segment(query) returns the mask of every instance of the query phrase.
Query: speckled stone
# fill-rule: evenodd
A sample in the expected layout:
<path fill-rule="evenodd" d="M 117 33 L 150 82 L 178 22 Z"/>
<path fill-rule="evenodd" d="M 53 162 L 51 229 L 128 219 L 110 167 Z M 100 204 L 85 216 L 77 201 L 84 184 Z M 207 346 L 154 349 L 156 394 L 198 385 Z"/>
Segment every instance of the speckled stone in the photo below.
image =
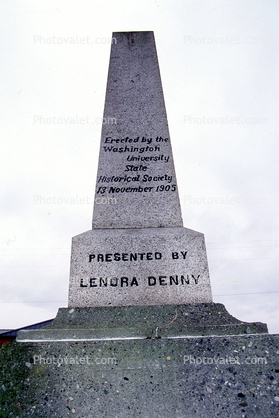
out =
<path fill-rule="evenodd" d="M 153 32 L 118 32 L 113 34 L 103 121 L 94 206 L 93 221 L 93 228 L 120 228 L 169 227 L 183 226 L 169 132 L 154 36 Z"/>
<path fill-rule="evenodd" d="M 152 32 L 113 33 L 118 43 L 112 46 L 104 119 L 116 118 L 117 124 L 106 123 L 103 127 L 92 230 L 73 238 L 69 298 L 69 308 L 59 310 L 57 317 L 50 326 L 37 330 L 19 332 L 18 342 L 6 344 L 0 349 L 0 386 L 1 390 L 0 417 L 33 417 L 128 418 L 132 417 L 153 418 L 206 418 L 210 417 L 229 418 L 274 418 L 279 416 L 279 335 L 268 335 L 266 324 L 241 322 L 227 313 L 223 305 L 211 303 L 212 299 L 203 234 L 183 228 L 177 190 L 171 189 L 176 183 L 164 103 L 154 40 Z M 153 146 L 157 142 L 160 149 L 137 151 L 123 149 L 137 144 Z M 133 154 L 145 157 L 144 161 L 124 161 Z M 138 171 L 125 171 L 126 165 L 138 166 Z M 121 183 L 119 191 L 109 192 L 110 188 L 118 187 L 115 178 Z M 163 155 L 161 160 L 149 159 L 154 155 Z M 107 145 L 119 149 L 110 151 L 103 149 Z M 131 182 L 136 185 L 137 191 L 129 189 Z M 115 142 L 105 143 L 106 138 L 115 138 Z M 143 183 L 145 173 L 152 178 Z M 128 182 L 127 173 L 134 176 Z"/>
<path fill-rule="evenodd" d="M 204 238 L 203 234 L 183 227 L 173 159 L 158 61 L 153 32 L 118 32 L 113 33 L 99 159 L 93 215 L 93 229 L 73 238 L 72 247 L 69 292 L 69 307 L 164 305 L 172 304 L 199 303 L 212 303 L 212 297 Z"/>
<path fill-rule="evenodd" d="M 184 228 L 144 228 L 142 229 L 113 229 L 88 231 L 73 238 L 72 247 L 69 293 L 69 307 L 159 305 L 212 302 L 212 298 L 204 238 L 203 234 Z"/>
<path fill-rule="evenodd" d="M 13 343 L 5 344 L 0 351 L 0 360 L 1 416 L 36 417 L 48 418 L 74 416 L 82 418 L 129 418 L 133 417 L 156 418 L 207 418 L 211 417 L 232 418 L 277 418 L 279 414 L 279 335 L 248 335 L 247 336 L 201 337 L 192 338 L 127 340 L 122 341 L 34 343 Z"/>
<path fill-rule="evenodd" d="M 157 338 L 181 338 L 186 336 L 225 335 L 256 334 L 269 333 L 265 323 L 248 323 L 240 321 L 228 313 L 223 304 L 211 303 L 199 303 L 201 304 L 150 306 L 96 307 L 92 308 L 60 308 L 56 317 L 50 325 L 36 330 L 22 330 L 18 333 L 17 341 L 21 342 L 40 341 L 86 341 L 109 340 Z"/>

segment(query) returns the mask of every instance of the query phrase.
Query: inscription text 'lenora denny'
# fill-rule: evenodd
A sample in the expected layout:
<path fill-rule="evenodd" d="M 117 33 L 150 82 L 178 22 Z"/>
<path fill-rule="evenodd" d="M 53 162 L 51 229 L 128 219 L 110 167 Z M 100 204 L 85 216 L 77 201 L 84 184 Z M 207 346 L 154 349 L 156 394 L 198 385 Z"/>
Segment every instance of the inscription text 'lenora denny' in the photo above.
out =
<path fill-rule="evenodd" d="M 141 283 L 141 280 L 134 277 L 130 278 L 126 277 L 122 277 L 118 278 L 114 277 L 110 278 L 98 278 L 92 277 L 87 280 L 85 279 L 80 279 L 80 287 L 84 288 L 91 287 L 91 288 L 98 287 L 128 287 L 139 286 L 139 283 Z M 178 275 L 166 276 L 162 275 L 158 276 L 148 276 L 147 280 L 144 280 L 144 284 L 150 287 L 156 286 L 157 285 L 161 286 L 176 285 L 197 285 L 199 281 L 200 275 L 185 274 L 183 275 Z"/>

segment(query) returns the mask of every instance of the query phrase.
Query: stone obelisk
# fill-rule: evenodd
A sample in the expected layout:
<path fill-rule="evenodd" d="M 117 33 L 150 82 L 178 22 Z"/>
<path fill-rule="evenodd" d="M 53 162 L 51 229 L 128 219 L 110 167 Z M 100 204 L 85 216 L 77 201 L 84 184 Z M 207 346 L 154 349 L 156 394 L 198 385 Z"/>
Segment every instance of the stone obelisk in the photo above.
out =
<path fill-rule="evenodd" d="M 114 33 L 112 38 L 117 40 L 117 44 L 112 44 L 108 76 L 107 87 L 103 120 L 115 122 L 103 124 L 95 196 L 95 202 L 93 216 L 93 228 L 132 228 L 183 227 L 168 125 L 153 31 L 127 33 Z"/>
<path fill-rule="evenodd" d="M 69 293 L 69 307 L 164 305 L 192 303 L 211 303 L 212 299 L 205 245 L 203 234 L 183 228 L 176 178 L 158 61 L 153 32 L 118 32 L 113 34 L 110 60 L 104 114 L 104 122 L 102 129 L 92 229 L 73 238 L 72 247 Z"/>
<path fill-rule="evenodd" d="M 21 330 L 17 337 L 17 342 L 6 346 L 0 355 L 0 386 L 4 394 L 2 403 L 3 415 L 41 416 L 118 417 L 237 417 L 278 417 L 278 399 L 276 389 L 279 367 L 278 353 L 279 335 L 268 335 L 267 324 L 242 322 L 231 316 L 223 305 L 212 302 L 204 237 L 201 233 L 183 228 L 169 134 L 153 32 L 113 33 L 117 43 L 112 45 L 104 117 L 106 121 L 116 119 L 116 123 L 103 125 L 95 198 L 93 229 L 73 238 L 68 308 L 60 308 L 52 324 L 41 329 Z"/>

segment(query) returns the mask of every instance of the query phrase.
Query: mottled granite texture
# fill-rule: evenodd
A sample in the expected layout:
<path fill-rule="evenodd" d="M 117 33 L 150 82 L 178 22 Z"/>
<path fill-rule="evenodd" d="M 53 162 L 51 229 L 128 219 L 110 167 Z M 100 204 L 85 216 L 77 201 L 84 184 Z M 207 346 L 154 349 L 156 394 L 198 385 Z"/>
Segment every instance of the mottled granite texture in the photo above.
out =
<path fill-rule="evenodd" d="M 94 230 L 88 231 L 73 238 L 72 247 L 69 289 L 69 307 L 162 305 L 169 304 L 200 303 L 207 303 L 212 302 L 212 298 L 205 244 L 203 234 L 184 228 L 144 228 L 142 229 L 120 229 Z"/>
<path fill-rule="evenodd" d="M 118 32 L 113 34 L 109 67 L 104 113 L 101 138 L 99 161 L 96 185 L 93 218 L 93 228 L 130 228 L 183 226 L 169 132 L 154 36 L 153 32 Z"/>
<path fill-rule="evenodd" d="M 56 317 L 51 324 L 38 330 L 24 330 L 19 332 L 17 341 L 24 342 L 34 341 L 101 340 L 130 338 L 134 339 L 157 338 L 178 338 L 187 336 L 226 335 L 253 334 L 268 333 L 266 323 L 247 323 L 239 320 L 230 315 L 222 304 L 208 303 L 199 304 L 155 306 L 136 306 L 81 308 L 60 308 Z"/>
<path fill-rule="evenodd" d="M 128 418 L 132 417 L 157 418 L 206 418 L 210 417 L 227 418 L 274 418 L 279 416 L 279 335 L 261 335 L 183 338 L 177 339 L 154 339 L 88 342 L 16 343 L 5 344 L 0 351 L 0 359 L 1 417 L 41 417 L 48 418 L 74 416 L 81 418 Z"/>

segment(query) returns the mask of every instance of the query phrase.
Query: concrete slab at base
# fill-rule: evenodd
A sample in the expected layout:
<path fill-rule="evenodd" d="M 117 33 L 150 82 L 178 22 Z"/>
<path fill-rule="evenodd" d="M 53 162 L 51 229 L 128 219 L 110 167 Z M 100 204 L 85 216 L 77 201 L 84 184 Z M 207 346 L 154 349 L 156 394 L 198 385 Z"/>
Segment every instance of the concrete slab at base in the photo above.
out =
<path fill-rule="evenodd" d="M 201 233 L 181 227 L 182 228 L 163 228 L 90 230 L 73 238 L 72 243 L 71 263 L 69 287 L 69 307 L 118 306 L 131 306 L 176 304 L 193 303 L 207 303 L 212 302 L 212 297 L 204 237 Z"/>
<path fill-rule="evenodd" d="M 279 335 L 249 335 L 247 336 L 201 337 L 170 340 L 162 339 L 153 339 L 117 341 L 46 343 L 15 343 L 5 344 L 0 351 L 0 385 L 2 389 L 1 416 L 36 417 L 48 418 L 74 416 L 81 418 L 128 418 L 132 417 L 151 418 L 202 418 L 215 417 L 222 418 L 263 417 L 274 418 L 279 416 Z"/>
<path fill-rule="evenodd" d="M 35 330 L 20 330 L 16 340 L 20 342 L 39 341 L 81 341 L 110 340 L 160 338 L 182 338 L 188 336 L 252 334 L 268 333 L 266 323 L 248 323 L 240 321 L 229 314 L 223 304 L 208 303 L 210 304 L 150 306 L 135 307 L 131 306 L 125 307 L 68 308 L 60 308 L 56 317 L 49 326 Z"/>

